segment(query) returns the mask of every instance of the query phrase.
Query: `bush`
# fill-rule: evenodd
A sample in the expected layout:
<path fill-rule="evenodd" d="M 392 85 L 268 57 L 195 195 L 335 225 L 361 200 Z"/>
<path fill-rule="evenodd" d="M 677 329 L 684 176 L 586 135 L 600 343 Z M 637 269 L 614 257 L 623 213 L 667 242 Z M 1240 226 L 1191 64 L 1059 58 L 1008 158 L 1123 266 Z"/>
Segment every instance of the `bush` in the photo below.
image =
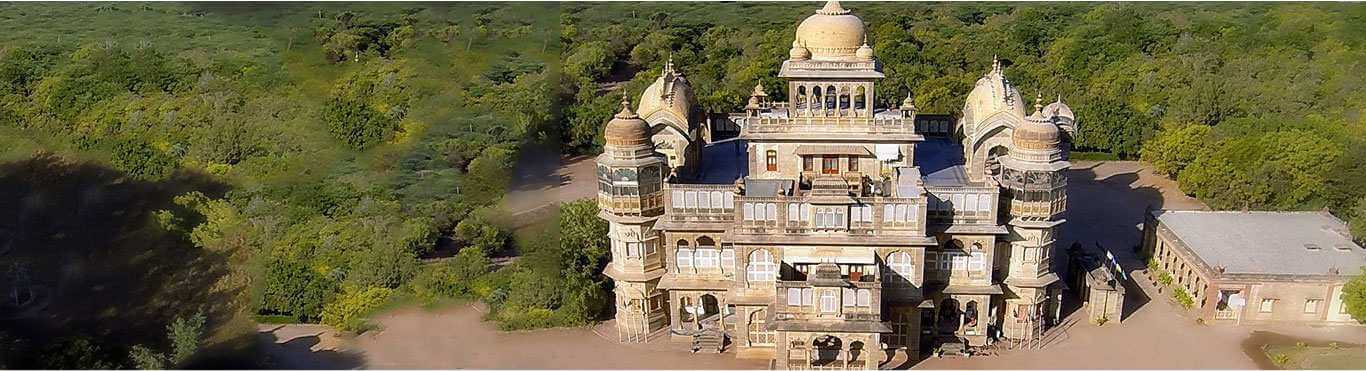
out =
<path fill-rule="evenodd" d="M 475 212 L 457 224 L 454 234 L 456 238 L 473 248 L 481 250 L 484 255 L 493 255 L 504 250 L 510 239 L 510 235 L 500 227 L 494 224 L 481 212 Z"/>
<path fill-rule="evenodd" d="M 202 341 L 205 322 L 205 317 L 202 312 L 198 312 L 190 317 L 177 317 L 172 323 L 167 326 L 168 337 L 172 345 L 172 351 L 169 357 L 170 364 L 174 366 L 182 366 L 198 352 Z"/>
<path fill-rule="evenodd" d="M 134 345 L 129 352 L 129 357 L 135 367 L 140 369 L 149 370 L 167 369 L 165 356 L 147 347 L 140 345 Z"/>
<path fill-rule="evenodd" d="M 1177 300 L 1182 307 L 1186 309 L 1191 309 L 1194 305 L 1194 299 L 1187 293 L 1185 289 L 1181 287 L 1176 287 L 1172 292 L 1172 297 Z"/>
<path fill-rule="evenodd" d="M 336 301 L 328 304 L 324 307 L 322 315 L 322 323 L 346 331 L 359 332 L 365 330 L 368 326 L 365 317 L 369 315 L 387 303 L 393 290 L 381 287 L 369 287 L 363 289 L 351 290 L 339 296 Z"/>
<path fill-rule="evenodd" d="M 452 259 L 426 267 L 412 282 L 411 289 L 417 298 L 428 305 L 442 299 L 469 297 L 473 295 L 472 287 L 475 280 L 489 272 L 491 261 L 484 255 L 482 250 L 475 248 L 467 248 L 462 250 Z"/>

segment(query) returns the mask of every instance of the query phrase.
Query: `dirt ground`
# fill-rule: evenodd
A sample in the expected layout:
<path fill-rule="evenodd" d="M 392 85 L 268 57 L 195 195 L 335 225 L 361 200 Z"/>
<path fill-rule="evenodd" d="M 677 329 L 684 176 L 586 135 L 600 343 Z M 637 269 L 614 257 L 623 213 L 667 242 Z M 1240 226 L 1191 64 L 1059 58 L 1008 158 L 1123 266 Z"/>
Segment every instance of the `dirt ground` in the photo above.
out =
<path fill-rule="evenodd" d="M 594 329 L 559 329 L 525 332 L 500 332 L 479 320 L 480 313 L 472 306 L 462 305 L 438 311 L 403 309 L 376 318 L 382 329 L 352 338 L 338 337 L 318 326 L 292 326 L 260 333 L 266 343 L 277 368 L 561 368 L 604 369 L 644 368 L 699 369 L 746 369 L 767 368 L 767 362 L 735 359 L 732 354 L 689 354 L 684 345 L 660 340 L 647 344 L 619 344 L 609 322 Z M 918 369 L 1061 369 L 1098 368 L 1149 369 L 1252 369 L 1265 367 L 1258 348 L 1250 339 L 1254 331 L 1267 331 L 1306 339 L 1366 343 L 1366 328 L 1284 326 L 1280 327 L 1201 326 L 1165 297 L 1155 294 L 1152 284 L 1139 274 L 1136 279 L 1139 290 L 1129 290 L 1123 322 L 1097 326 L 1082 321 L 1068 329 L 1062 339 L 1042 350 L 1013 350 L 989 357 L 929 359 L 912 366 Z M 1144 208 L 1203 209 L 1203 204 L 1178 192 L 1174 182 L 1156 175 L 1138 162 L 1076 162 L 1069 174 L 1069 220 L 1059 246 L 1064 247 L 1076 241 L 1090 247 L 1099 242 L 1117 256 L 1127 271 L 1134 272 L 1142 268 L 1132 249 L 1139 241 Z M 535 190 L 555 200 L 572 200 L 593 194 L 592 160 L 581 160 L 564 167 L 561 185 Z M 531 201 L 513 200 L 509 209 L 535 209 Z M 262 326 L 265 331 L 277 326 Z"/>

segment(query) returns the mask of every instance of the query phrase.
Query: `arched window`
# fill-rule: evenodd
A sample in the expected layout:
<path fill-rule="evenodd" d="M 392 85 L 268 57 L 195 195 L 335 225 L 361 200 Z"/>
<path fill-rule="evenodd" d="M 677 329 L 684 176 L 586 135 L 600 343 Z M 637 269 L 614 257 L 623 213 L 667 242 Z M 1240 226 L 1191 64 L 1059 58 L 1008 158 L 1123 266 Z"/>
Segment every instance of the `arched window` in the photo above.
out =
<path fill-rule="evenodd" d="M 805 86 L 800 86 L 797 88 L 796 101 L 796 108 L 803 109 L 807 106 L 806 102 L 807 98 L 807 91 Z"/>
<path fill-rule="evenodd" d="M 858 86 L 854 98 L 854 108 L 860 110 L 864 109 L 866 106 L 866 102 L 867 98 L 865 88 L 862 86 Z"/>
<path fill-rule="evenodd" d="M 693 251 L 694 266 L 700 269 L 713 269 L 719 267 L 719 250 L 717 250 L 715 241 L 709 237 L 702 236 L 697 239 L 697 249 Z"/>
<path fill-rule="evenodd" d="M 689 246 L 689 243 L 685 240 L 680 240 L 677 242 L 676 255 L 676 261 L 679 269 L 689 269 L 693 267 L 693 257 L 692 250 Z"/>
<path fill-rule="evenodd" d="M 887 261 L 887 266 L 890 271 L 889 276 L 893 277 L 894 282 L 904 285 L 909 285 L 914 282 L 914 266 L 911 255 L 905 252 L 896 252 L 889 255 Z"/>
<path fill-rule="evenodd" d="M 767 171 L 778 171 L 777 158 L 777 154 L 775 150 L 767 150 L 766 153 L 766 163 Z"/>
<path fill-rule="evenodd" d="M 766 318 L 766 310 L 761 309 L 751 313 L 748 325 L 749 331 L 749 339 L 751 346 L 770 346 L 774 345 L 775 339 L 774 332 L 765 328 Z"/>
<path fill-rule="evenodd" d="M 759 249 L 753 251 L 749 256 L 746 269 L 747 279 L 750 282 L 770 282 L 776 280 L 777 265 L 771 255 L 765 250 Z"/>
<path fill-rule="evenodd" d="M 834 109 L 835 107 L 837 94 L 834 86 L 826 86 L 824 107 L 826 109 Z"/>

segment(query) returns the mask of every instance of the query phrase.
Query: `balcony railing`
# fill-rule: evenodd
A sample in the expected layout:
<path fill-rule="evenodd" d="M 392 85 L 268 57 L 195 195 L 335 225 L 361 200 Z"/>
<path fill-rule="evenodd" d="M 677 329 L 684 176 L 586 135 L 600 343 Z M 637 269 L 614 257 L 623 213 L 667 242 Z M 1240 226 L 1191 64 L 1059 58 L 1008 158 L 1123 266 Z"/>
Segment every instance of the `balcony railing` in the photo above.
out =
<path fill-rule="evenodd" d="M 909 119 L 898 117 L 835 116 L 815 116 L 783 117 L 750 117 L 742 118 L 744 131 L 750 133 L 780 133 L 803 132 L 854 133 L 914 134 L 914 123 Z"/>

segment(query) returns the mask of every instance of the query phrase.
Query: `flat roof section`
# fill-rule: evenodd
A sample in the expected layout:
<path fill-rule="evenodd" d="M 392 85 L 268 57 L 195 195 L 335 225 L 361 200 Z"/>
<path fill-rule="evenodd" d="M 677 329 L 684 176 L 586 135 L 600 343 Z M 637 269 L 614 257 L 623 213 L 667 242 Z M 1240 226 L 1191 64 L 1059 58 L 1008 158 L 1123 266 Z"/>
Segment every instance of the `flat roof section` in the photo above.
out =
<path fill-rule="evenodd" d="M 1335 269 L 1340 275 L 1356 275 L 1366 263 L 1366 250 L 1356 244 L 1348 237 L 1345 223 L 1323 212 L 1248 212 L 1226 211 L 1157 211 L 1157 219 L 1182 241 L 1189 249 L 1212 267 L 1224 267 L 1224 273 L 1243 274 L 1328 275 Z"/>
<path fill-rule="evenodd" d="M 697 175 L 698 179 L 690 181 L 687 183 L 700 184 L 733 184 L 737 180 L 747 175 L 748 168 L 747 163 L 747 142 L 738 138 L 706 144 L 701 150 L 701 167 Z"/>

